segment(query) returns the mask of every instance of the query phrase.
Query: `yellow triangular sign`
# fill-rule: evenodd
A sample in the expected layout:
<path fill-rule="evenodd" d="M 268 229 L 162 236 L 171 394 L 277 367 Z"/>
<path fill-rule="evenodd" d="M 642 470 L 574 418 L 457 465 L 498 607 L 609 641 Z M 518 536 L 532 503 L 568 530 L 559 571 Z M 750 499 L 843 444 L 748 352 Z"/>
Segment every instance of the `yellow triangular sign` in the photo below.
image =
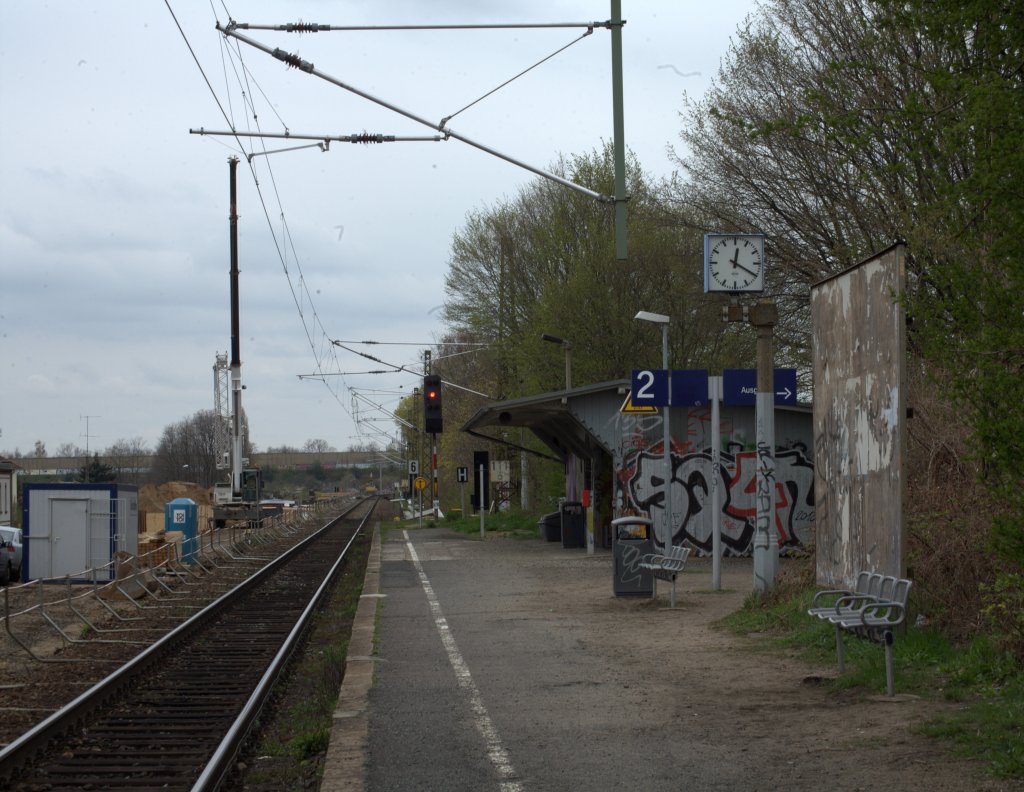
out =
<path fill-rule="evenodd" d="M 625 400 L 620 408 L 620 413 L 627 414 L 658 414 L 658 408 L 650 405 L 635 405 L 632 401 L 632 395 L 630 391 L 627 395 Z"/>

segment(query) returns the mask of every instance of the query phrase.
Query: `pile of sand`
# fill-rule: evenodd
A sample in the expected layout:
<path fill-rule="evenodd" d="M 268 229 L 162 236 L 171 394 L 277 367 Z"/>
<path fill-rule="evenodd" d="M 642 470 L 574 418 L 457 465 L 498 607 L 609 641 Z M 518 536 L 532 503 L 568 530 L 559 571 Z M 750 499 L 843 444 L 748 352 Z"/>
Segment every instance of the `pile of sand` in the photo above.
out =
<path fill-rule="evenodd" d="M 139 490 L 139 507 L 141 511 L 148 512 L 163 513 L 166 503 L 177 498 L 188 498 L 194 501 L 199 505 L 212 506 L 212 489 L 194 483 L 180 482 L 170 482 L 156 486 L 152 485 L 143 485 Z"/>

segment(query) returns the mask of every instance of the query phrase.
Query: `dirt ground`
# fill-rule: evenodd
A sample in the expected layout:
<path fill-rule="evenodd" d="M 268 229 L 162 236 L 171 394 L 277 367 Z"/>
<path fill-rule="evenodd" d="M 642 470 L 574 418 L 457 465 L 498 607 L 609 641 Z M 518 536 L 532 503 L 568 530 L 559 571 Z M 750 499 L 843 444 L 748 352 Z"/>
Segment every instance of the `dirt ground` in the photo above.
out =
<path fill-rule="evenodd" d="M 660 599 L 596 598 L 588 574 L 565 593 L 584 611 L 573 625 L 583 646 L 596 647 L 613 662 L 636 663 L 685 684 L 653 685 L 649 696 L 662 702 L 663 722 L 651 722 L 656 734 L 663 728 L 696 735 L 695 740 L 722 748 L 719 761 L 764 769 L 760 777 L 750 779 L 748 789 L 837 790 L 1023 790 L 1024 784 L 987 777 L 979 764 L 954 757 L 948 743 L 914 733 L 915 725 L 953 712 L 958 705 L 943 701 L 937 690 L 935 698 L 901 694 L 898 665 L 895 698 L 862 689 L 835 693 L 820 683 L 838 674 L 835 664 L 817 668 L 769 647 L 763 635 L 737 636 L 715 623 L 740 607 L 752 584 L 750 559 L 726 559 L 723 565 L 723 592 L 711 591 L 710 559 L 695 559 L 677 584 L 677 611 L 667 610 L 667 584 L 662 584 Z M 615 629 L 623 611 L 631 612 L 629 630 Z M 696 776 L 688 788 L 706 788 Z M 574 577 L 562 575 L 563 586 Z"/>

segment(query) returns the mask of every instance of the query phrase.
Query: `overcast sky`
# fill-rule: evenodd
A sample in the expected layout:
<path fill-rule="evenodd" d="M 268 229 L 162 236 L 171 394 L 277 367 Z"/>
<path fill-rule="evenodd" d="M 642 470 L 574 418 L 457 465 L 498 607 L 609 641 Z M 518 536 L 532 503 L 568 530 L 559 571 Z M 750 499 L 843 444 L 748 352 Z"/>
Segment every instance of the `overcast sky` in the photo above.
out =
<path fill-rule="evenodd" d="M 230 350 L 228 156 L 239 153 L 238 184 L 243 402 L 258 450 L 321 438 L 339 449 L 374 438 L 373 427 L 393 432 L 384 415 L 363 404 L 354 420 L 352 390 L 391 410 L 419 381 L 415 374 L 356 374 L 385 367 L 331 346 L 330 340 L 398 342 L 411 345 L 356 347 L 395 365 L 412 365 L 443 330 L 439 317 L 451 239 L 469 213 L 513 195 L 535 175 L 455 140 L 366 146 L 343 143 L 246 159 L 245 153 L 299 145 L 299 141 L 261 141 L 189 135 L 190 128 L 338 135 L 366 132 L 413 136 L 431 135 L 431 130 L 238 42 L 225 42 L 215 22 L 275 24 L 300 21 L 336 25 L 586 22 L 609 19 L 609 0 L 444 0 L 260 2 L 172 0 L 165 2 L 55 0 L 0 4 L 0 450 L 30 453 L 39 439 L 52 455 L 63 442 L 100 451 L 120 439 L 139 437 L 154 448 L 165 426 L 214 406 L 214 355 Z M 250 30 L 244 35 L 299 56 L 341 81 L 436 124 L 582 34 L 580 29 L 284 34 Z M 683 92 L 699 97 L 708 87 L 737 27 L 754 8 L 754 0 L 624 0 L 625 135 L 646 171 L 658 176 L 672 172 L 666 148 L 677 140 Z M 548 62 L 452 119 L 450 129 L 527 163 L 547 170 L 559 154 L 588 153 L 612 138 L 610 33 L 599 28 Z M 318 372 L 345 375 L 299 379 Z"/>

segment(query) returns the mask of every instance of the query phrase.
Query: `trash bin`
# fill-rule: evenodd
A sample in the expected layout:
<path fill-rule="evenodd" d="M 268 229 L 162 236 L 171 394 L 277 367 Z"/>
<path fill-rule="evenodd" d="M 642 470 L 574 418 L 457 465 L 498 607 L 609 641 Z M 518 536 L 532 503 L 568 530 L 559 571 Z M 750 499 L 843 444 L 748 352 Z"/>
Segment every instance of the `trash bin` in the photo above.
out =
<path fill-rule="evenodd" d="M 585 523 L 585 511 L 582 503 L 568 501 L 561 504 L 561 510 L 562 524 L 561 537 L 563 548 L 581 548 L 586 546 Z"/>
<path fill-rule="evenodd" d="M 538 521 L 538 527 L 541 538 L 551 542 L 557 541 L 561 541 L 561 512 L 556 511 L 542 516 Z"/>
<path fill-rule="evenodd" d="M 627 516 L 612 520 L 613 580 L 613 591 L 616 596 L 631 595 L 639 595 L 654 596 L 654 579 L 650 570 L 640 569 L 639 564 L 642 555 L 653 552 L 653 522 L 647 517 Z"/>

